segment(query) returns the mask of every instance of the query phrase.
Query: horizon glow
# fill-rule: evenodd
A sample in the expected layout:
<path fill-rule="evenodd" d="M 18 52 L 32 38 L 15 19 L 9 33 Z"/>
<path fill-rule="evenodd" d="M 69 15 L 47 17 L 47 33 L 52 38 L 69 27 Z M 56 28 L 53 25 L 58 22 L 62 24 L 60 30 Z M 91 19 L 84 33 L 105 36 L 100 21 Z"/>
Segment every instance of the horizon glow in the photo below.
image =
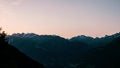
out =
<path fill-rule="evenodd" d="M 4 30 L 9 34 L 18 33 L 22 33 L 22 32 L 26 33 L 30 33 L 43 34 L 57 35 L 62 36 L 68 38 L 79 35 L 85 35 L 95 37 L 100 37 L 106 35 L 110 35 L 115 33 L 120 32 L 120 26 L 119 28 L 120 22 L 120 0 L 0 0 L 0 26 L 3 27 L 3 31 Z"/>

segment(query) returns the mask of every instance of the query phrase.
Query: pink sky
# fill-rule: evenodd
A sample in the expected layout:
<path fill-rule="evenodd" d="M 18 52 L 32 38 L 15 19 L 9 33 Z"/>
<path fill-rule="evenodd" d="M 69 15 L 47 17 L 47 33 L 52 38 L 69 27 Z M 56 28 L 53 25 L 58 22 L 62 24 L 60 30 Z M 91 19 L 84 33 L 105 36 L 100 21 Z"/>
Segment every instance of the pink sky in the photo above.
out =
<path fill-rule="evenodd" d="M 62 36 L 68 38 L 78 35 L 87 35 L 95 37 L 99 37 L 103 36 L 107 34 L 109 35 L 118 32 L 120 32 L 120 26 L 119 28 L 120 22 L 120 1 L 118 0 L 0 0 L 0 26 L 2 26 L 5 31 L 9 34 L 16 33 L 21 33 L 23 32 L 28 33 L 47 34 L 53 34 Z"/>

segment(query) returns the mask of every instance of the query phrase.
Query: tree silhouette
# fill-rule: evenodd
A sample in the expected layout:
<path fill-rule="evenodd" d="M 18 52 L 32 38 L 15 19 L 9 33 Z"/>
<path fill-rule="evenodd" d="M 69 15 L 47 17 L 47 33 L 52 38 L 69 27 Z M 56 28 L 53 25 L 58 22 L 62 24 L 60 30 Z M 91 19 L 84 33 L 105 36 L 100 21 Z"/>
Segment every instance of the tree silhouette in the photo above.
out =
<path fill-rule="evenodd" d="M 4 30 L 3 32 L 1 27 L 0 29 L 0 46 L 4 46 L 4 45 L 8 44 L 7 42 L 6 35 L 7 35 Z"/>

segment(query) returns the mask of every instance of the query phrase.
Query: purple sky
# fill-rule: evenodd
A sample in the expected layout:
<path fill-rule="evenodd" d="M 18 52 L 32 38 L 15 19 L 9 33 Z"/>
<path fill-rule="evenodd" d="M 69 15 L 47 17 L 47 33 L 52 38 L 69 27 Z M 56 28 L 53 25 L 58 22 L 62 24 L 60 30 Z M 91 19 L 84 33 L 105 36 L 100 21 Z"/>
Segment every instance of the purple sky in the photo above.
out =
<path fill-rule="evenodd" d="M 23 33 L 21 32 L 29 33 L 46 34 L 52 34 L 59 35 L 64 37 L 69 38 L 73 36 L 80 35 L 87 35 L 95 37 L 99 37 L 103 36 L 107 34 L 109 35 L 118 32 L 120 32 L 120 0 L 0 0 L 0 26 L 2 26 L 5 31 L 9 34 L 16 33 Z"/>

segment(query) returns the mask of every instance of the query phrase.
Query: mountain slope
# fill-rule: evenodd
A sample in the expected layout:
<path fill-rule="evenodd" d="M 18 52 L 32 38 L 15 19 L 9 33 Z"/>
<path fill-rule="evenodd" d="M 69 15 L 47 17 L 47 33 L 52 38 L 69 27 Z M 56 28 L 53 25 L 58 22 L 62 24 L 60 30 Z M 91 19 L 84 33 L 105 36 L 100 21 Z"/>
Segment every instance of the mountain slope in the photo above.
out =
<path fill-rule="evenodd" d="M 112 41 L 105 47 L 103 49 L 100 55 L 102 57 L 97 59 L 101 59 L 101 61 L 97 67 L 97 68 L 101 66 L 103 68 L 107 68 L 105 67 L 110 68 L 120 68 L 120 37 L 117 38 Z"/>
<path fill-rule="evenodd" d="M 74 63 L 79 62 L 81 54 L 83 54 L 87 49 L 87 44 L 80 42 L 70 41 L 67 39 L 54 35 L 44 35 L 28 34 L 15 34 L 11 36 L 9 36 L 9 43 L 11 44 L 20 50 L 20 51 L 29 56 L 37 61 L 39 61 L 39 62 L 44 64 L 47 65 L 48 68 L 54 68 L 49 66 L 54 66 L 56 68 L 56 67 L 59 68 L 57 67 L 61 68 L 61 66 L 68 66 L 70 64 Z"/>
<path fill-rule="evenodd" d="M 105 46 L 103 47 L 104 46 L 93 49 L 91 49 L 91 52 L 90 50 L 86 56 L 88 57 L 84 59 L 88 59 L 87 60 L 88 63 L 86 63 L 95 67 L 93 68 L 120 68 L 120 36 L 119 36 L 115 38 Z"/>
<path fill-rule="evenodd" d="M 94 65 L 99 68 L 100 68 L 99 63 L 100 65 L 103 62 L 102 59 L 105 58 L 103 54 L 103 49 L 106 50 L 105 48 L 109 46 L 112 41 L 120 36 L 120 33 L 117 33 L 112 35 L 99 38 L 93 38 L 88 36 L 84 36 L 84 35 L 71 38 L 72 39 L 67 39 L 54 35 L 39 35 L 31 33 L 27 34 L 21 33 L 23 34 L 14 34 L 10 36 L 8 36 L 9 40 L 9 43 L 16 47 L 18 49 L 22 52 L 28 56 L 41 63 L 46 65 L 44 66 L 47 68 L 61 68 L 66 67 L 70 68 L 72 66 L 79 66 L 81 68 L 87 66 L 89 66 L 89 64 L 94 66 Z M 104 58 L 101 58 L 102 57 Z"/>

